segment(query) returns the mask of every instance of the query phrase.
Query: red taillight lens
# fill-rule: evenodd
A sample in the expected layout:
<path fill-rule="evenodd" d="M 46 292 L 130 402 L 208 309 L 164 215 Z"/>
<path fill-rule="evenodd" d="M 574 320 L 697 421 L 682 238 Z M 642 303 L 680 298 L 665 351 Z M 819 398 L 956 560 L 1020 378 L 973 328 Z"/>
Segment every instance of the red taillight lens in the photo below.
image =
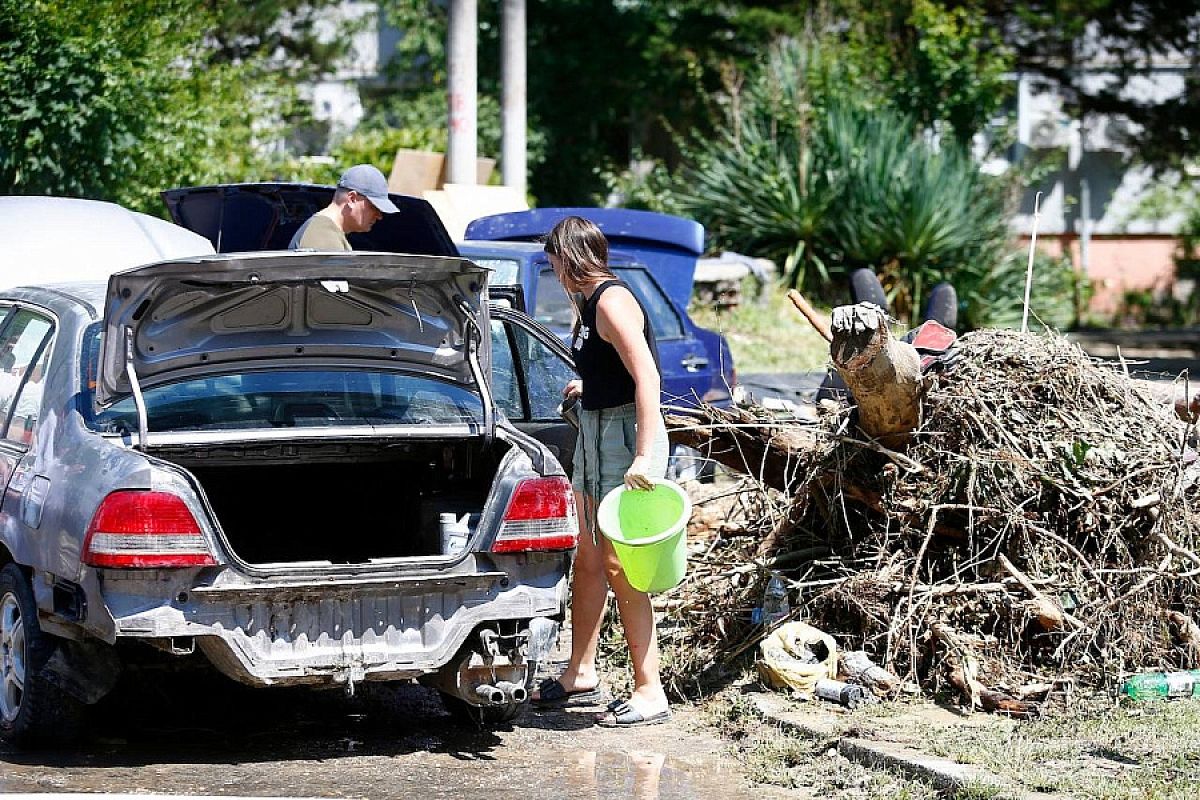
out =
<path fill-rule="evenodd" d="M 195 519 L 181 498 L 170 493 L 138 490 L 121 490 L 109 494 L 102 502 L 93 517 L 84 543 L 83 562 L 92 566 L 115 568 L 165 568 L 216 565 L 215 561 Z"/>
<path fill-rule="evenodd" d="M 574 499 L 570 483 L 563 477 L 524 478 L 517 485 L 504 516 L 498 536 L 492 548 L 494 552 L 546 551 L 571 549 L 577 545 L 578 529 Z"/>

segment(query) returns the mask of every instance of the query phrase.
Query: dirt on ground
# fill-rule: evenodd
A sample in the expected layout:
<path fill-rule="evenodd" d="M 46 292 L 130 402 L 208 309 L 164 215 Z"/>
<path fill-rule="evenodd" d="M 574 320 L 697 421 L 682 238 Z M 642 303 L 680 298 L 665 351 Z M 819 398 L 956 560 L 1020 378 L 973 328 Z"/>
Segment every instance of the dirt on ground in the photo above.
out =
<path fill-rule="evenodd" d="M 802 797 L 806 795 L 750 785 L 723 741 L 704 726 L 701 711 L 679 705 L 668 724 L 637 729 L 609 730 L 591 724 L 600 707 L 528 712 L 513 724 L 492 731 L 465 727 L 443 710 L 437 693 L 413 684 L 362 688 L 358 697 L 349 700 L 340 692 L 282 689 L 247 689 L 215 676 L 159 678 L 143 676 L 128 679 L 118 692 L 97 706 L 91 733 L 72 749 L 33 753 L 0 748 L 0 792 L 91 792 L 370 798 L 404 797 L 482 799 L 517 795 L 541 800 L 623 798 L 645 799 Z"/>

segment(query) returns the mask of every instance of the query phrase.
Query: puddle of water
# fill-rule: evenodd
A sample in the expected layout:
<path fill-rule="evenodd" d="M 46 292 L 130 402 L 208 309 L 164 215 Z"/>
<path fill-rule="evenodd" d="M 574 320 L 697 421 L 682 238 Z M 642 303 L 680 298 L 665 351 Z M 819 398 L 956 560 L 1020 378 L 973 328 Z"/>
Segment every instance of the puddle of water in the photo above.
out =
<path fill-rule="evenodd" d="M 690 786 L 687 769 L 680 764 L 669 764 L 665 755 L 660 753 L 635 751 L 628 753 L 598 753 L 594 751 L 583 751 L 568 755 L 573 794 L 581 800 L 604 800 L 622 798 L 633 800 L 673 800 L 677 798 L 691 798 L 697 796 Z"/>
<path fill-rule="evenodd" d="M 425 800 L 488 800 L 515 793 L 540 800 L 762 800 L 771 793 L 748 785 L 719 742 L 703 732 L 692 714 L 682 709 L 667 725 L 627 730 L 600 729 L 591 724 L 592 713 L 527 713 L 510 728 L 491 731 L 467 730 L 449 720 L 433 692 L 416 687 L 400 687 L 369 702 L 347 704 L 337 697 L 295 693 L 220 691 L 205 694 L 204 703 L 142 699 L 136 706 L 97 716 L 91 736 L 75 748 L 56 752 L 22 753 L 0 746 L 0 792 L 138 792 L 209 795 L 387 798 L 421 797 Z"/>

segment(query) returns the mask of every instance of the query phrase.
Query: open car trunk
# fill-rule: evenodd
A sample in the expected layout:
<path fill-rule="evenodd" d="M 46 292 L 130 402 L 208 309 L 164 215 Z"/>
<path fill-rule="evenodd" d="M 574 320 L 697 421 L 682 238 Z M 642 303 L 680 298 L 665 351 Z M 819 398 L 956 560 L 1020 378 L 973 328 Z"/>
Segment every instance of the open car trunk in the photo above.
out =
<path fill-rule="evenodd" d="M 482 437 L 448 439 L 411 439 L 404 441 L 345 443 L 302 443 L 226 446 L 156 451 L 159 456 L 188 470 L 197 479 L 211 506 L 232 552 L 247 563 L 327 562 L 333 564 L 360 564 L 375 560 L 442 555 L 439 514 L 468 515 L 473 534 L 507 445 L 497 440 L 486 446 Z"/>

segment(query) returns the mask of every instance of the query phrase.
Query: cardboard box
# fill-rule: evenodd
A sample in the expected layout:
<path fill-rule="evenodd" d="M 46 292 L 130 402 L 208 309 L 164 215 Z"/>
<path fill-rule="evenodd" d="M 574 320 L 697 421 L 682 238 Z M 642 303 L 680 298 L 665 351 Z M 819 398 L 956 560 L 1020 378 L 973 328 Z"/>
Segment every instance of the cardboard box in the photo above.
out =
<path fill-rule="evenodd" d="M 389 192 L 420 197 L 427 191 L 439 190 L 445 186 L 447 165 L 445 154 L 431 151 L 401 149 L 397 152 L 388 181 Z M 483 157 L 477 159 L 476 183 L 481 186 L 487 185 L 495 169 L 496 159 Z"/>
<path fill-rule="evenodd" d="M 436 152 L 401 149 L 397 152 L 388 181 L 389 192 L 419 197 L 426 191 L 441 188 L 444 168 L 445 154 Z"/>

